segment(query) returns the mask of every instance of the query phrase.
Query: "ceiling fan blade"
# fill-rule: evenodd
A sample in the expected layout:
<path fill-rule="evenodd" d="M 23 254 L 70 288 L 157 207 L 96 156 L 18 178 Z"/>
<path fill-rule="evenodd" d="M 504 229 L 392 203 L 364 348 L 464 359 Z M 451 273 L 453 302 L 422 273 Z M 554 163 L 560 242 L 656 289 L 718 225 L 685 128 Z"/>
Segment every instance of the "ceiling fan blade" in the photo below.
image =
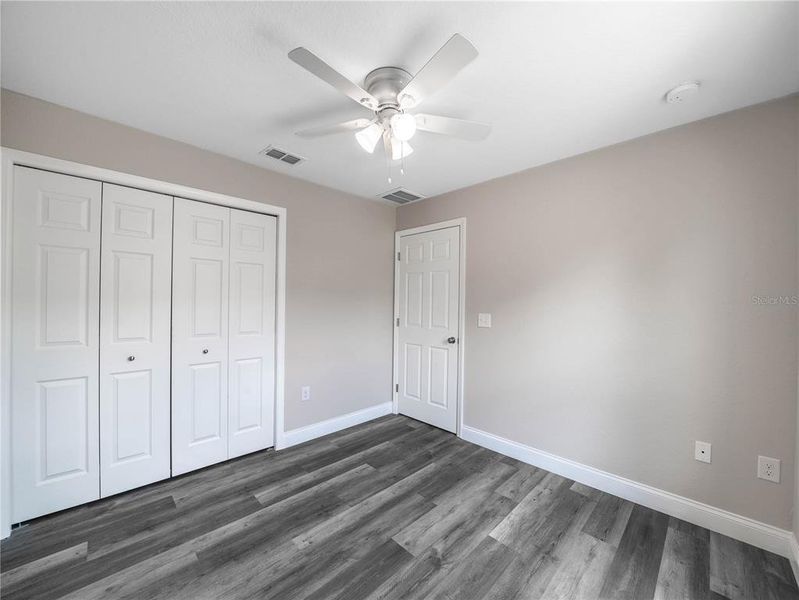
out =
<path fill-rule="evenodd" d="M 367 127 L 375 121 L 368 119 L 362 118 L 348 121 L 336 124 L 306 129 L 298 132 L 294 135 L 305 138 L 315 138 L 345 132 L 357 131 Z"/>
<path fill-rule="evenodd" d="M 293 61 L 363 106 L 372 110 L 376 109 L 378 105 L 377 99 L 357 85 L 349 80 L 304 47 L 299 47 L 289 52 L 288 57 Z"/>
<path fill-rule="evenodd" d="M 417 105 L 423 100 L 434 93 L 456 76 L 458 72 L 478 56 L 477 49 L 465 38 L 456 32 L 447 42 L 422 68 L 398 95 L 400 103 L 403 108 L 410 108 Z"/>
<path fill-rule="evenodd" d="M 472 121 L 427 114 L 415 114 L 417 130 L 451 136 L 472 141 L 480 141 L 486 138 L 489 134 L 491 130 L 491 125 Z"/>

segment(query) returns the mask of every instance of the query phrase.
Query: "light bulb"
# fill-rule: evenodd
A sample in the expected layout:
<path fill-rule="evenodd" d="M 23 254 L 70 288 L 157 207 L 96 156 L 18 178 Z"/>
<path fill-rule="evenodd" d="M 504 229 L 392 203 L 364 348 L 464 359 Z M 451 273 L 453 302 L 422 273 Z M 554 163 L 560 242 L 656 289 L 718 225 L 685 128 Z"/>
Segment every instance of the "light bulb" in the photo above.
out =
<path fill-rule="evenodd" d="M 370 154 L 374 152 L 375 148 L 383 133 L 383 129 L 378 123 L 372 123 L 372 124 L 356 133 L 355 136 L 362 148 Z"/>
<path fill-rule="evenodd" d="M 398 113 L 391 117 L 390 122 L 391 130 L 394 137 L 400 141 L 403 142 L 410 140 L 414 135 L 416 131 L 416 121 L 414 116 L 407 113 Z"/>
<path fill-rule="evenodd" d="M 392 160 L 399 160 L 408 156 L 414 151 L 407 142 L 400 141 L 393 137 L 390 139 L 391 147 Z"/>

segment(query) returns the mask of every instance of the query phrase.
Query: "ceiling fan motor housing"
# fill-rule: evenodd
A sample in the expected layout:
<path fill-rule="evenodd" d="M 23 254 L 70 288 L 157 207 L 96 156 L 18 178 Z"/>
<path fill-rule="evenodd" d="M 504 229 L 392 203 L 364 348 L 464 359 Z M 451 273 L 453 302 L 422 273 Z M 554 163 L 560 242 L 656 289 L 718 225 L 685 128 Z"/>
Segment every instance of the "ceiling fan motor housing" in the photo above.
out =
<path fill-rule="evenodd" d="M 400 104 L 398 98 L 399 94 L 412 79 L 411 74 L 401 68 L 393 67 L 381 67 L 370 72 L 366 77 L 364 82 L 364 86 L 367 91 L 378 100 L 379 104 L 377 112 L 381 112 L 382 109 L 389 108 L 398 109 Z"/>

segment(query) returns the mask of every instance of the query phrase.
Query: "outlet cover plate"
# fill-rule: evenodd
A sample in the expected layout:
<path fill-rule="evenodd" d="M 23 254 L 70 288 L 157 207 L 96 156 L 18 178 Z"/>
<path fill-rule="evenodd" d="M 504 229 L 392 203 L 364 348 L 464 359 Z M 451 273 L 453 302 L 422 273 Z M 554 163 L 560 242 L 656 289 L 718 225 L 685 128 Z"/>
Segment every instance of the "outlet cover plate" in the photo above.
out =
<path fill-rule="evenodd" d="M 712 448 L 711 443 L 699 441 L 695 441 L 695 460 L 707 463 L 711 463 L 711 454 Z"/>
<path fill-rule="evenodd" d="M 781 461 L 782 460 L 764 456 L 758 456 L 758 462 L 757 477 L 771 482 L 780 483 L 780 469 Z"/>
<path fill-rule="evenodd" d="M 301 400 L 306 401 L 310 400 L 311 395 L 311 391 L 310 386 L 303 386 L 301 389 Z"/>

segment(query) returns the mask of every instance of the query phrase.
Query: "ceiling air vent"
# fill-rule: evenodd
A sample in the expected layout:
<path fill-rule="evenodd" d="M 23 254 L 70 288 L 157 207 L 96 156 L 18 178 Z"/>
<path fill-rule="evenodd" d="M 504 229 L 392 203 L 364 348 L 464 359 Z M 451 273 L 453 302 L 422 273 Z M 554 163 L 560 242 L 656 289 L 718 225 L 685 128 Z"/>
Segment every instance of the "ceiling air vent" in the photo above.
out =
<path fill-rule="evenodd" d="M 295 165 L 305 160 L 304 158 L 294 155 L 273 146 L 268 146 L 258 153 L 291 165 Z"/>
<path fill-rule="evenodd" d="M 399 188 L 381 195 L 380 197 L 386 200 L 399 204 L 403 204 L 413 202 L 424 197 L 401 188 Z"/>

